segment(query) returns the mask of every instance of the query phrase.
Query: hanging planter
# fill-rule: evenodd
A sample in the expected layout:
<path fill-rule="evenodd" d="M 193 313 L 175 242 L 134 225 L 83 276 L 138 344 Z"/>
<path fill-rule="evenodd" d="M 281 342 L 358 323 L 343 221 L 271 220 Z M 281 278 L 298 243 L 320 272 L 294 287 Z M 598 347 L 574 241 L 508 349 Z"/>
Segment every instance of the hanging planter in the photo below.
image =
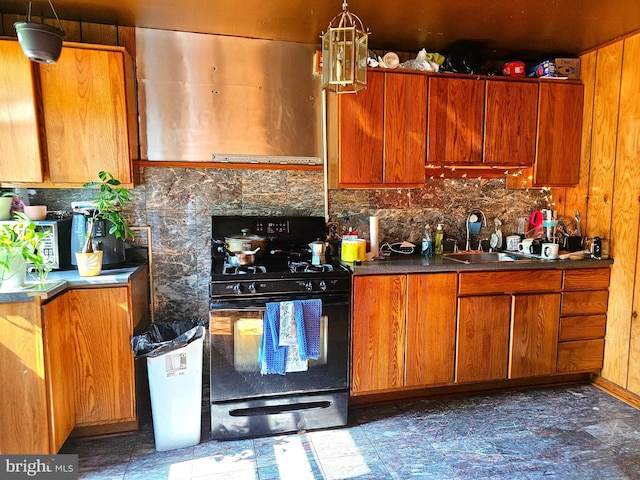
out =
<path fill-rule="evenodd" d="M 42 23 L 31 22 L 31 9 L 32 1 L 29 2 L 27 16 L 25 22 L 18 22 L 14 24 L 20 45 L 25 55 L 34 62 L 50 64 L 55 63 L 58 59 L 61 53 L 62 43 L 65 34 L 60 21 L 50 0 L 49 3 L 60 28 Z"/>

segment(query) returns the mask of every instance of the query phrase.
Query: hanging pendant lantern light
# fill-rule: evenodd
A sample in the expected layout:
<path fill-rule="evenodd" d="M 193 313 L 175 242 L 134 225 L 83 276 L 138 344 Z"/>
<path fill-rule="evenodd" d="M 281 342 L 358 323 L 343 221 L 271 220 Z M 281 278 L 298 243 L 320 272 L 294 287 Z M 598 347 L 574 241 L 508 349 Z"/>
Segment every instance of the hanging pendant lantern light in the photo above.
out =
<path fill-rule="evenodd" d="M 347 1 L 343 1 L 341 13 L 334 17 L 329 24 L 327 32 L 322 34 L 322 66 L 323 88 L 336 93 L 354 93 L 366 87 L 367 80 L 368 40 L 369 30 L 365 31 L 363 24 L 359 17 L 349 11 Z"/>

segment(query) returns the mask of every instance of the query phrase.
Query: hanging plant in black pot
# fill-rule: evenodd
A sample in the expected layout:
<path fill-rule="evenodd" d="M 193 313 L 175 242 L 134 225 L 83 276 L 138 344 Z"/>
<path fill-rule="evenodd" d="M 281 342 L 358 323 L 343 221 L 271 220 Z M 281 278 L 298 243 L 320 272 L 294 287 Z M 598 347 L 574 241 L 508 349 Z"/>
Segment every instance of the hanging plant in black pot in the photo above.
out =
<path fill-rule="evenodd" d="M 25 55 L 34 62 L 50 64 L 55 63 L 58 59 L 61 53 L 62 43 L 65 34 L 60 21 L 50 0 L 49 3 L 60 28 L 42 23 L 31 22 L 31 10 L 32 2 L 29 1 L 27 14 L 25 22 L 16 22 L 14 26 L 17 32 L 18 40 Z"/>

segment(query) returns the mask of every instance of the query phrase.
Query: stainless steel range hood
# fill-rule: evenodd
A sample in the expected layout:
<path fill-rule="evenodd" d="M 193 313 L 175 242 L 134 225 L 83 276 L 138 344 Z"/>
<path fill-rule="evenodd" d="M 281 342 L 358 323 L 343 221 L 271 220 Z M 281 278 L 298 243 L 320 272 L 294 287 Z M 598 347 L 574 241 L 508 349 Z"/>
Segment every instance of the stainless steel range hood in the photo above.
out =
<path fill-rule="evenodd" d="M 167 161 L 276 163 L 295 164 L 322 164 L 321 123 L 322 119 L 320 77 L 312 73 L 314 45 L 203 34 L 136 28 L 137 72 L 140 115 L 141 158 L 145 160 Z"/>

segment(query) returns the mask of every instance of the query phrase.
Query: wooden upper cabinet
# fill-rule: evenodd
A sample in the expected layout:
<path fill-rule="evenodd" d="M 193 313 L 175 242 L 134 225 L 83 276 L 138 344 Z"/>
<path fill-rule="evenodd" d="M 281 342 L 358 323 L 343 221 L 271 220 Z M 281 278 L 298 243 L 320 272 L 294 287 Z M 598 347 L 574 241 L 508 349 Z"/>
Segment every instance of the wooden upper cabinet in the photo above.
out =
<path fill-rule="evenodd" d="M 485 82 L 486 88 L 486 100 L 484 151 L 483 163 L 495 165 L 514 165 L 529 166 L 533 165 L 535 159 L 538 92 L 538 85 L 534 83 L 492 80 Z"/>
<path fill-rule="evenodd" d="M 384 72 L 369 71 L 367 78 L 367 89 L 354 94 L 343 94 L 339 96 L 339 157 L 339 184 L 381 184 L 383 179 L 383 142 Z"/>
<path fill-rule="evenodd" d="M 102 170 L 112 172 L 123 184 L 133 184 L 131 160 L 137 146 L 128 103 L 133 89 L 130 76 L 131 65 L 127 65 L 130 59 L 124 50 L 105 50 L 65 47 L 56 64 L 39 66 L 44 127 L 46 132 L 46 145 L 49 180 L 55 184 L 78 184 L 97 179 L 98 172 Z"/>
<path fill-rule="evenodd" d="M 406 300 L 407 284 L 406 275 L 382 275 L 378 276 L 355 276 L 353 281 L 352 359 L 351 394 L 358 394 L 399 388 L 404 385 L 404 356 Z"/>
<path fill-rule="evenodd" d="M 0 40 L 0 182 L 43 182 L 40 144 L 32 64 L 25 56 L 18 42 L 11 40 Z"/>
<path fill-rule="evenodd" d="M 384 113 L 384 160 L 383 183 L 388 184 L 425 184 L 426 118 L 427 78 L 421 75 L 390 74 L 385 74 Z"/>
<path fill-rule="evenodd" d="M 338 170 L 336 187 L 350 188 L 357 187 L 417 186 L 424 185 L 425 175 L 426 122 L 426 98 L 427 80 L 425 75 L 369 71 L 367 89 L 352 95 L 345 94 L 329 99 L 329 105 L 338 104 L 338 149 L 330 148 L 330 165 Z M 335 184 L 334 175 L 330 175 L 330 183 Z"/>
<path fill-rule="evenodd" d="M 583 85 L 575 83 L 541 82 L 539 86 L 538 133 L 537 156 L 534 171 L 534 186 L 557 186 L 574 185 L 578 183 L 579 178 L 582 126 L 583 94 Z"/>
<path fill-rule="evenodd" d="M 427 163 L 450 164 L 477 164 L 482 163 L 484 108 L 484 82 L 473 79 L 429 77 L 428 110 L 428 126 Z"/>

